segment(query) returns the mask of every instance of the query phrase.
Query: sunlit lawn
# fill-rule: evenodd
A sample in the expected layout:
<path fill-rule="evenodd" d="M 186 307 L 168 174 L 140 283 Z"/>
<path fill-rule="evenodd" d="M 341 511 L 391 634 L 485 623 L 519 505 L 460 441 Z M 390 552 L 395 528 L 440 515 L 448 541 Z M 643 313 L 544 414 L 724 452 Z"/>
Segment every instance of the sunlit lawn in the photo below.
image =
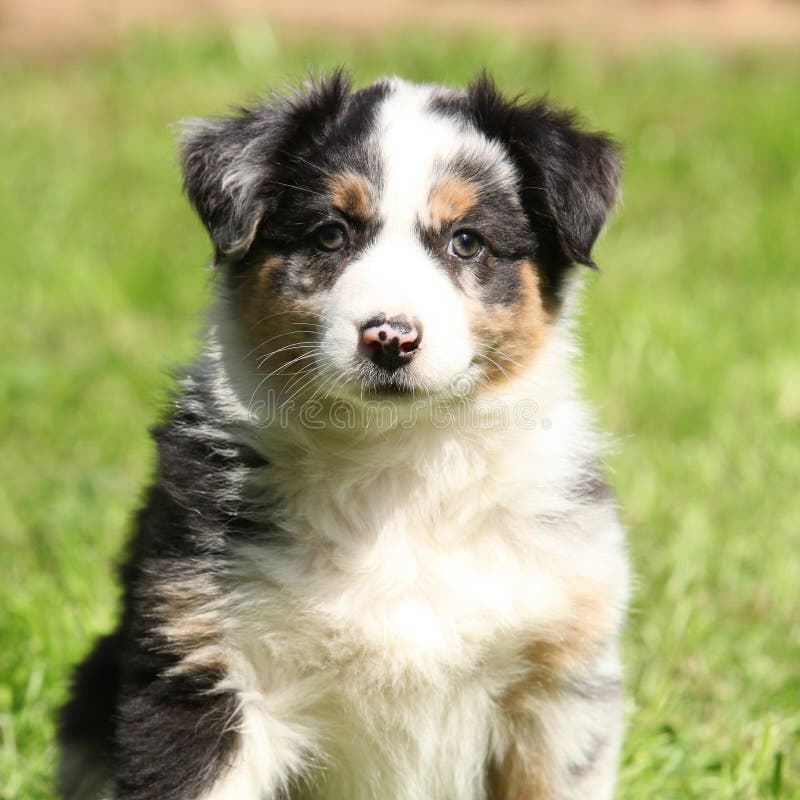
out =
<path fill-rule="evenodd" d="M 359 83 L 391 71 L 416 79 L 462 83 L 485 64 L 508 90 L 549 94 L 620 137 L 627 153 L 624 203 L 597 251 L 603 276 L 590 278 L 585 297 L 585 383 L 620 447 L 609 467 L 628 526 L 638 583 L 626 646 L 629 681 L 628 733 L 619 796 L 627 798 L 800 798 L 800 159 L 800 59 L 766 53 L 735 57 L 676 50 L 623 57 L 477 37 L 444 43 L 433 36 L 403 35 L 372 45 L 277 41 L 267 29 L 242 27 L 230 35 L 135 39 L 122 52 L 62 64 L 24 68 L 0 61 L 0 314 L 0 799 L 38 800 L 52 796 L 54 710 L 63 699 L 69 667 L 114 620 L 118 595 L 112 569 L 124 541 L 130 515 L 154 461 L 146 430 L 162 413 L 167 370 L 190 356 L 207 292 L 208 241 L 180 193 L 171 122 L 184 116 L 215 113 L 309 67 L 350 64 Z"/>

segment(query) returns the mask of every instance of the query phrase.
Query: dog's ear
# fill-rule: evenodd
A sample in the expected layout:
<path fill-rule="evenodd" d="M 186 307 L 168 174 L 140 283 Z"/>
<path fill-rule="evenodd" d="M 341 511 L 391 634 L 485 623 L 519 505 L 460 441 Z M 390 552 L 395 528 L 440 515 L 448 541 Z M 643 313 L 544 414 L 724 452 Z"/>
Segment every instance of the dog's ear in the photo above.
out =
<path fill-rule="evenodd" d="M 234 262 L 243 257 L 252 244 L 262 218 L 276 208 L 281 192 L 280 174 L 291 151 L 316 135 L 340 110 L 350 90 L 350 79 L 340 70 L 326 77 L 309 82 L 303 89 L 239 110 L 236 115 L 221 118 L 189 120 L 183 123 L 181 158 L 185 192 L 209 232 L 215 248 L 217 261 Z"/>
<path fill-rule="evenodd" d="M 243 110 L 240 116 L 208 120 L 189 120 L 184 123 L 181 156 L 185 192 L 211 236 L 218 260 L 235 260 L 246 252 L 252 242 L 265 210 L 265 202 L 261 190 L 268 173 L 275 139 L 274 131 L 278 123 L 278 115 L 275 109 L 265 106 L 259 108 Z"/>
<path fill-rule="evenodd" d="M 620 148 L 605 134 L 583 132 L 576 123 L 576 115 L 553 109 L 544 100 L 525 104 L 518 99 L 508 100 L 501 95 L 490 78 L 483 74 L 468 89 L 468 98 L 476 124 L 491 138 L 499 139 L 509 148 L 520 170 L 522 200 L 536 227 L 540 227 L 543 214 L 552 223 L 556 240 L 566 260 L 595 267 L 591 254 L 592 248 L 617 197 L 621 171 Z"/>

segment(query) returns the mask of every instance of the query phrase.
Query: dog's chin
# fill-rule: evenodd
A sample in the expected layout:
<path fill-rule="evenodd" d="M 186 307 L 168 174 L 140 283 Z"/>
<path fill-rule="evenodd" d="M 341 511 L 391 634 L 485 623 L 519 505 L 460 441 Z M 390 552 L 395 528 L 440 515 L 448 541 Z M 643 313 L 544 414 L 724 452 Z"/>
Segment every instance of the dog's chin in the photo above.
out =
<path fill-rule="evenodd" d="M 464 398 L 472 393 L 473 382 L 469 382 L 469 388 L 465 387 L 468 380 L 459 375 L 448 381 L 435 381 L 411 374 L 401 375 L 396 373 L 388 376 L 367 377 L 348 386 L 348 393 L 353 400 L 367 402 L 384 401 L 399 404 L 434 402 L 443 402 Z"/>
<path fill-rule="evenodd" d="M 318 382 L 308 388 L 307 393 L 319 400 L 333 400 L 358 404 L 385 401 L 400 405 L 423 402 L 452 401 L 472 396 L 477 388 L 479 373 L 475 372 L 475 365 L 471 362 L 464 370 L 450 374 L 427 375 L 413 363 L 389 372 L 363 359 L 353 364 L 327 363 Z M 342 376 L 336 381 L 335 375 Z"/>
<path fill-rule="evenodd" d="M 371 374 L 365 376 L 351 387 L 351 392 L 364 401 L 383 401 L 406 402 L 418 399 L 423 399 L 436 393 L 426 382 L 410 374 L 403 374 L 403 370 L 398 370 L 399 373 L 387 374 Z"/>
<path fill-rule="evenodd" d="M 428 396 L 429 392 L 412 384 L 399 385 L 392 382 L 388 382 L 376 383 L 371 382 L 362 384 L 360 396 L 367 400 L 409 401 L 415 399 Z"/>

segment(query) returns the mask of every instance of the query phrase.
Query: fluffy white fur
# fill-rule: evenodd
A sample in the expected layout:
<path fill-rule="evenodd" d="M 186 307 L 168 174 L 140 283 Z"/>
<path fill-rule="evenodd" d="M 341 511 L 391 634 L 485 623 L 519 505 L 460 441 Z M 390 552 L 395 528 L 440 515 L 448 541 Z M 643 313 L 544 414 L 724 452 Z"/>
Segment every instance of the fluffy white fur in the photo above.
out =
<path fill-rule="evenodd" d="M 281 461 L 263 477 L 286 501 L 282 522 L 293 544 L 284 550 L 242 547 L 239 572 L 231 577 L 221 614 L 227 631 L 219 653 L 230 666 L 225 687 L 238 691 L 245 714 L 244 749 L 239 761 L 214 791 L 213 798 L 260 798 L 305 763 L 319 764 L 315 796 L 331 798 L 392 798 L 412 800 L 483 797 L 482 776 L 488 751 L 503 744 L 484 740 L 496 726 L 494 700 L 519 677 L 511 666 L 515 651 L 531 634 L 551 641 L 571 622 L 570 589 L 591 584 L 604 596 L 620 622 L 627 597 L 627 573 L 620 528 L 610 507 L 590 508 L 563 521 L 563 487 L 576 484 L 587 458 L 597 455 L 599 444 L 588 415 L 572 390 L 570 334 L 560 330 L 550 341 L 533 373 L 508 390 L 507 402 L 528 397 L 537 402 L 540 424 L 535 429 L 464 427 L 441 428 L 423 420 L 404 432 L 377 433 L 353 443 L 351 431 L 308 432 L 291 428 L 263 432 Z M 546 712 L 561 748 L 585 749 L 569 720 L 570 708 L 554 706 Z M 603 672 L 612 680 L 620 673 L 613 651 Z M 593 788 L 586 798 L 609 796 Z M 610 790 L 613 768 L 606 777 Z"/>
<path fill-rule="evenodd" d="M 217 304 L 205 354 L 195 369 L 195 378 L 213 385 L 221 413 L 273 462 L 250 491 L 274 493 L 284 501 L 277 523 L 288 534 L 285 548 L 241 545 L 235 573 L 224 576 L 221 597 L 211 608 L 224 635 L 216 647 L 195 657 L 223 659 L 228 671 L 222 689 L 236 691 L 243 714 L 242 745 L 235 760 L 203 800 L 260 800 L 272 796 L 295 775 L 292 797 L 338 800 L 481 800 L 488 756 L 501 756 L 510 743 L 496 701 L 520 679 L 517 654 L 532 637 L 554 642 L 575 620 L 574 592 L 586 590 L 604 598 L 612 626 L 621 623 L 628 583 L 622 535 L 611 503 L 578 508 L 565 494 L 602 450 L 588 411 L 578 399 L 572 365 L 574 352 L 568 320 L 559 322 L 530 371 L 491 394 L 456 424 L 443 426 L 422 412 L 414 426 L 389 430 L 309 429 L 296 421 L 264 428 L 249 424 L 251 401 L 271 387 L 258 383 L 243 364 L 244 345 L 223 297 Z M 441 393 L 468 368 L 473 352 L 465 300 L 414 238 L 413 224 L 442 165 L 464 147 L 477 151 L 515 178 L 499 147 L 447 120 L 422 111 L 431 89 L 399 85 L 382 108 L 377 133 L 385 171 L 385 227 L 376 242 L 338 281 L 325 300 L 326 328 L 316 355 L 320 365 L 346 370 L 357 340 L 357 324 L 377 312 L 402 312 L 422 320 L 426 344 L 414 367 L 421 382 Z M 537 736 L 567 759 L 580 760 L 598 730 L 607 735 L 609 722 L 574 699 L 539 699 Z M 573 797 L 602 800 L 611 796 L 619 734 L 615 733 L 600 766 Z M 536 408 L 534 424 L 484 425 L 490 409 Z M 620 668 L 613 642 L 592 669 L 594 674 L 616 681 Z"/>

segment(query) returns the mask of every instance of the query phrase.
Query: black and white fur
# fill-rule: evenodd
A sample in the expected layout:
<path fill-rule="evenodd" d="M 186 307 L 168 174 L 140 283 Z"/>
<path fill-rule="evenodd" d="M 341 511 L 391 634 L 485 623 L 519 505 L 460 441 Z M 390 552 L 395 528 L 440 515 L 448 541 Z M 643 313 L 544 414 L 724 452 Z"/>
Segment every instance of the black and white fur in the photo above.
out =
<path fill-rule="evenodd" d="M 182 378 L 171 418 L 154 431 L 159 468 L 141 511 L 122 575 L 125 589 L 122 619 L 79 668 L 61 719 L 61 793 L 66 800 L 367 800 L 601 800 L 612 797 L 622 730 L 619 636 L 629 589 L 623 537 L 612 499 L 597 471 L 603 445 L 576 385 L 572 329 L 577 262 L 592 266 L 591 249 L 616 196 L 620 162 L 610 139 L 578 129 L 572 116 L 538 103 L 508 101 L 483 77 L 463 91 L 387 78 L 357 92 L 337 73 L 300 91 L 252 106 L 231 117 L 190 123 L 182 150 L 186 189 L 215 246 L 215 296 L 202 353 Z M 422 342 L 398 370 L 383 370 L 358 343 L 368 319 L 413 318 Z M 388 422 L 374 425 L 364 410 L 388 406 Z M 462 259 L 465 242 L 481 250 Z"/>

